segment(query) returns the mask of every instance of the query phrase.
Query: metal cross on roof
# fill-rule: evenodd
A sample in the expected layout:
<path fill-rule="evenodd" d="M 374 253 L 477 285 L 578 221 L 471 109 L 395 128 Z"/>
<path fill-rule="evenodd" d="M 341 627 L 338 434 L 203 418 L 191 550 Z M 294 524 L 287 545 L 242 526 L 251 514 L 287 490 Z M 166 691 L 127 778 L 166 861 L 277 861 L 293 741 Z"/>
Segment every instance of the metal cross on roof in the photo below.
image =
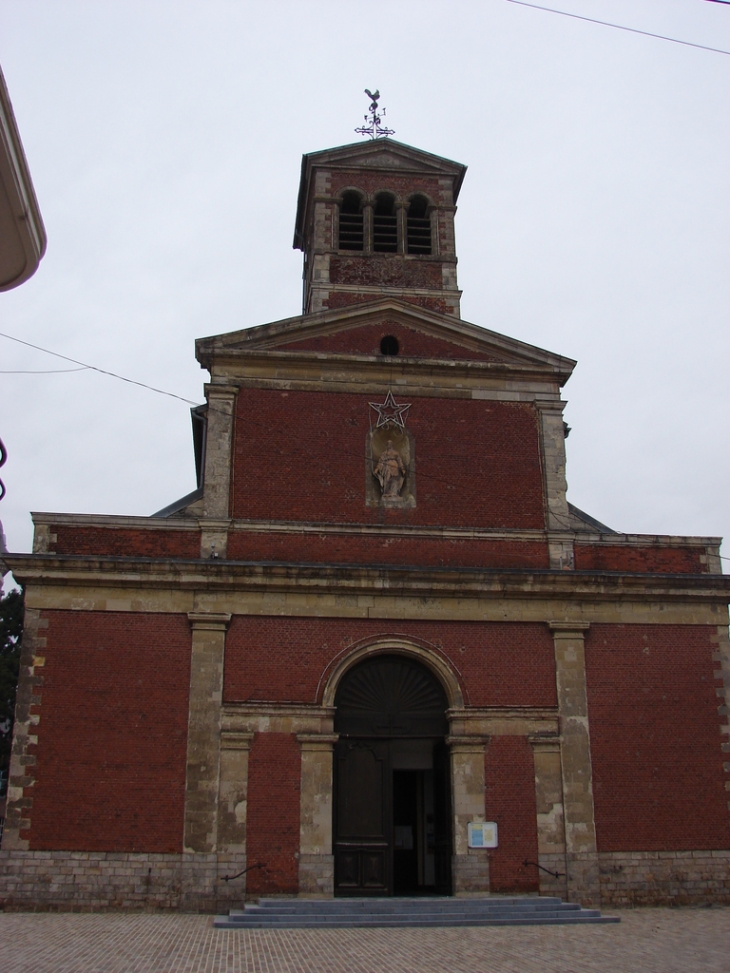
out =
<path fill-rule="evenodd" d="M 373 93 L 369 90 L 365 88 L 365 92 L 371 100 L 368 114 L 364 115 L 365 125 L 355 129 L 355 132 L 364 136 L 368 136 L 372 139 L 385 138 L 396 133 L 395 131 L 383 126 L 381 122 L 386 113 L 385 109 L 378 111 L 378 101 L 380 97 L 380 93 L 378 89 Z"/>

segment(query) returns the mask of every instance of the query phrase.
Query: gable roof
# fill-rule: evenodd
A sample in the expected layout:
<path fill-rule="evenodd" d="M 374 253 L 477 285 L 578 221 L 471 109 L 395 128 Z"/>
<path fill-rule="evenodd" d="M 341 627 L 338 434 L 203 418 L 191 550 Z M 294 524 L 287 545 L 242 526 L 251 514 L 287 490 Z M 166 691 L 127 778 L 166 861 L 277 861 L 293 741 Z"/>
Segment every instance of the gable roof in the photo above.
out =
<path fill-rule="evenodd" d="M 453 182 L 453 202 L 456 202 L 467 167 L 461 164 L 394 140 L 382 138 L 355 143 L 303 155 L 293 247 L 303 250 L 305 224 L 308 200 L 313 190 L 313 179 L 316 168 L 336 169 L 341 168 L 383 169 L 405 173 L 425 173 L 451 178 Z"/>
<path fill-rule="evenodd" d="M 458 345 L 464 352 L 459 358 L 480 362 L 486 357 L 519 367 L 548 369 L 559 378 L 561 385 L 569 378 L 576 364 L 573 360 L 454 317 L 426 310 L 406 301 L 389 298 L 368 303 L 362 303 L 339 309 L 294 317 L 235 332 L 199 339 L 196 343 L 196 357 L 203 367 L 209 368 L 215 358 L 267 352 L 282 357 L 298 357 L 315 353 L 307 350 L 288 350 L 286 346 L 312 338 L 335 334 L 376 323 L 401 324 L 430 336 Z M 318 357 L 329 356 L 328 351 L 317 352 Z M 340 351 L 332 357 L 346 357 Z M 349 357 L 374 357 L 358 354 Z"/>

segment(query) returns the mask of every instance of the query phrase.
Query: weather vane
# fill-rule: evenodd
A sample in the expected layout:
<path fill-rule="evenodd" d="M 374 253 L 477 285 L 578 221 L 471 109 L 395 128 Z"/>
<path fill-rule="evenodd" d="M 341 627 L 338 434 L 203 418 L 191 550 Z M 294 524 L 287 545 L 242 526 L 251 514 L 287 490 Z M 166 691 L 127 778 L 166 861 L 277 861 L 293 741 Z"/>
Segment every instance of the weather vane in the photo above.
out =
<path fill-rule="evenodd" d="M 368 136 L 372 139 L 385 138 L 396 133 L 394 131 L 380 124 L 386 113 L 384 108 L 379 114 L 378 107 L 378 101 L 380 97 L 380 93 L 378 89 L 373 93 L 365 88 L 365 92 L 371 100 L 368 114 L 364 115 L 365 125 L 355 129 L 355 132 L 364 136 Z"/>

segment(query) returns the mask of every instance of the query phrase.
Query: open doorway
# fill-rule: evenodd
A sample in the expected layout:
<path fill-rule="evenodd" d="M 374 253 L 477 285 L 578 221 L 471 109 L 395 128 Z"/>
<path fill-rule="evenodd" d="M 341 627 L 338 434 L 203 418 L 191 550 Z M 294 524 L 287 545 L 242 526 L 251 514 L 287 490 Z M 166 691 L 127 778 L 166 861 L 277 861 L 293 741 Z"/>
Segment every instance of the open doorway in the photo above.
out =
<path fill-rule="evenodd" d="M 425 666 L 404 657 L 379 656 L 353 667 L 344 677 L 336 695 L 335 731 L 340 735 L 335 750 L 334 784 L 335 788 L 334 817 L 335 895 L 410 895 L 451 893 L 450 776 L 446 743 L 446 697 L 439 681 Z"/>

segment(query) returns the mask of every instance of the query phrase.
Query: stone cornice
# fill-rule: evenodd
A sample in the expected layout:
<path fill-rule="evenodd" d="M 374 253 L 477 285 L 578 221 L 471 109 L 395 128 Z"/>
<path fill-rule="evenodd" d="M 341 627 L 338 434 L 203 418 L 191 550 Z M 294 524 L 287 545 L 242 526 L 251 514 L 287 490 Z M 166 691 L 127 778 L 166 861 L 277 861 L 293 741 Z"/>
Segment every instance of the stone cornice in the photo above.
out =
<path fill-rule="evenodd" d="M 606 546 L 641 547 L 682 547 L 697 548 L 720 547 L 722 537 L 700 536 L 662 535 L 559 531 L 495 528 L 473 528 L 352 523 L 256 520 L 211 521 L 205 518 L 187 517 L 160 518 L 139 516 L 64 513 L 43 511 L 31 513 L 34 525 L 91 526 L 112 529 L 139 529 L 188 531 L 215 526 L 227 526 L 233 532 L 292 534 L 312 534 L 394 536 L 450 540 L 495 540 L 545 542 L 549 540 L 573 540 L 580 546 L 600 544 Z"/>
<path fill-rule="evenodd" d="M 209 368 L 215 379 L 231 383 L 239 382 L 249 387 L 255 383 L 271 383 L 270 387 L 305 388 L 316 387 L 320 391 L 359 391 L 370 394 L 393 386 L 393 363 L 379 356 L 349 355 L 316 352 L 256 351 L 231 350 L 217 353 L 204 363 L 204 367 Z M 532 399 L 538 395 L 559 397 L 558 389 L 569 377 L 555 367 L 546 365 L 454 359 L 434 359 L 410 358 L 398 357 L 398 379 L 397 388 L 401 395 L 441 395 L 452 389 L 463 397 L 470 397 L 472 389 L 502 391 L 507 382 L 516 399 L 518 391 L 530 391 Z"/>
<path fill-rule="evenodd" d="M 709 601 L 724 605 L 730 601 L 730 575 L 655 574 L 537 569 L 514 569 L 475 570 L 466 568 L 423 568 L 258 562 L 75 556 L 23 555 L 6 555 L 4 560 L 20 583 L 42 583 L 47 585 L 126 588 L 173 588 L 177 590 L 295 592 L 299 594 L 357 594 L 474 599 L 569 599 L 583 601 Z"/>

